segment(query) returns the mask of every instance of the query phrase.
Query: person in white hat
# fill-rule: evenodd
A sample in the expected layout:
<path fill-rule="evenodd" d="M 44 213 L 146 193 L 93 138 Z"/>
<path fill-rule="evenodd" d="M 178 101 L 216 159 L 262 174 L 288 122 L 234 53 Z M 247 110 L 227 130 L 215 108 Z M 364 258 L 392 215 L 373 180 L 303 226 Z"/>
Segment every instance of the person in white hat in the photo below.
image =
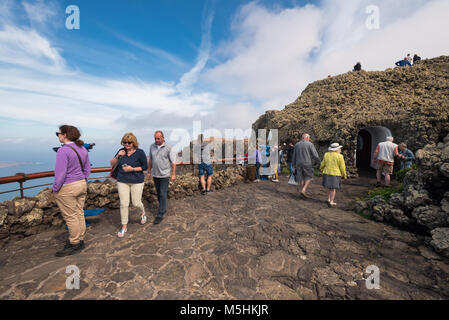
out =
<path fill-rule="evenodd" d="M 340 189 L 341 181 L 342 176 L 345 180 L 347 177 L 343 155 L 341 154 L 341 150 L 342 146 L 337 143 L 332 143 L 330 147 L 328 148 L 329 152 L 325 153 L 323 160 L 320 166 L 320 170 L 323 174 L 323 186 L 328 189 L 328 201 L 327 199 L 328 206 L 333 207 L 337 205 L 334 201 L 335 199 L 337 189 Z"/>

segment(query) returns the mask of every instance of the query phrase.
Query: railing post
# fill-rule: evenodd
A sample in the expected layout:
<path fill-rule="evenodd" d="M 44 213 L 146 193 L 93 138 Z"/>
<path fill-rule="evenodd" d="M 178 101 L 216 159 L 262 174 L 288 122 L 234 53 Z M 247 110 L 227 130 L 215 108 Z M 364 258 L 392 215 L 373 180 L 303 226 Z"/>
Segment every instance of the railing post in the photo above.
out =
<path fill-rule="evenodd" d="M 23 187 L 23 182 L 26 180 L 25 175 L 24 173 L 16 173 L 16 176 L 21 176 L 22 178 L 22 179 L 18 181 L 18 182 L 20 186 L 20 195 L 23 200 L 24 196 Z"/>

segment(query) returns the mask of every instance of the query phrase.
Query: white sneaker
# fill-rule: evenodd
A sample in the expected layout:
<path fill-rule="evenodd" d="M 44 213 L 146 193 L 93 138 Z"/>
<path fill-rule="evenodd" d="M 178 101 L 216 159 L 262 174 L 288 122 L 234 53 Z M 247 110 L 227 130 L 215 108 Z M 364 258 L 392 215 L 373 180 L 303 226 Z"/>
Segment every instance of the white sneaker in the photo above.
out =
<path fill-rule="evenodd" d="M 280 181 L 276 179 L 275 179 L 271 181 L 277 183 Z"/>
<path fill-rule="evenodd" d="M 146 215 L 142 215 L 144 216 L 141 216 L 140 224 L 143 225 L 147 222 L 147 218 Z"/>

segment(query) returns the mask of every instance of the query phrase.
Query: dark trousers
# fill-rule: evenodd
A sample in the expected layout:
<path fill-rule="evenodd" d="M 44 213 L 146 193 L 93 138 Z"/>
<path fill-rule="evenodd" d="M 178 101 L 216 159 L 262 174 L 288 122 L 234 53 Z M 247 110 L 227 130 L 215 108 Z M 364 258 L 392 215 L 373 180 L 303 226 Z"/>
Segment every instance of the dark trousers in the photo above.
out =
<path fill-rule="evenodd" d="M 170 178 L 159 178 L 153 177 L 154 183 L 156 188 L 159 205 L 158 217 L 162 217 L 165 213 L 166 209 L 167 199 L 168 187 Z"/>
<path fill-rule="evenodd" d="M 260 162 L 256 162 L 256 179 L 259 180 L 260 180 L 260 177 L 259 170 L 261 166 Z"/>

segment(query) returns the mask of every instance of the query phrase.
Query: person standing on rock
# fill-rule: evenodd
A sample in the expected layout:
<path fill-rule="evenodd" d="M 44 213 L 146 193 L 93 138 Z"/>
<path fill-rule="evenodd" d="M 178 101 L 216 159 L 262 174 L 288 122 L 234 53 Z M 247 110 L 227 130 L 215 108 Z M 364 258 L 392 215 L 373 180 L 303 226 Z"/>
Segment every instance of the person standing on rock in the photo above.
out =
<path fill-rule="evenodd" d="M 321 161 L 317 152 L 314 146 L 310 141 L 310 134 L 304 133 L 302 137 L 302 140 L 295 145 L 292 160 L 293 166 L 297 173 L 297 179 L 300 184 L 301 191 L 300 192 L 304 198 L 308 198 L 306 192 L 309 185 L 312 180 L 313 180 L 314 168 L 313 169 L 314 162 L 320 163 Z"/>
<path fill-rule="evenodd" d="M 337 189 L 340 189 L 341 181 L 342 176 L 345 180 L 347 177 L 343 155 L 341 155 L 341 147 L 338 143 L 334 143 L 328 148 L 329 152 L 325 153 L 323 160 L 320 166 L 320 170 L 323 174 L 323 186 L 328 189 L 328 198 L 327 202 L 330 207 L 336 206 L 335 199 Z"/>
<path fill-rule="evenodd" d="M 353 71 L 361 71 L 362 69 L 361 63 L 359 62 L 357 62 L 357 63 L 354 67 Z"/>
<path fill-rule="evenodd" d="M 399 156 L 398 149 L 398 145 L 393 142 L 395 138 L 388 136 L 385 142 L 379 143 L 375 151 L 373 158 L 374 161 L 377 162 L 377 167 L 376 165 L 377 173 L 376 171 L 377 182 L 376 186 L 381 186 L 381 178 L 383 172 L 385 175 L 385 186 L 388 187 L 390 186 L 390 175 L 393 174 L 394 158 L 395 156 Z"/>
<path fill-rule="evenodd" d="M 421 60 L 421 57 L 416 54 L 415 54 L 413 58 L 413 64 L 414 64 Z"/>
<path fill-rule="evenodd" d="M 56 134 L 60 142 L 64 144 L 57 152 L 56 157 L 56 163 L 54 173 L 55 179 L 51 190 L 55 193 L 55 200 L 67 225 L 69 233 L 69 238 L 63 250 L 56 252 L 56 256 L 60 257 L 75 254 L 85 248 L 84 239 L 86 228 L 84 214 L 84 205 L 87 193 L 87 180 L 91 170 L 88 152 L 83 146 L 84 142 L 80 138 L 81 134 L 76 127 L 68 125 L 62 125 Z"/>
<path fill-rule="evenodd" d="M 401 158 L 400 167 L 401 171 L 403 169 L 408 169 L 412 167 L 412 164 L 415 159 L 415 157 L 412 151 L 408 149 L 407 150 L 407 145 L 404 143 L 400 143 L 399 146 L 399 157 Z"/>
<path fill-rule="evenodd" d="M 197 157 L 195 163 L 198 163 L 198 168 L 201 186 L 202 186 L 202 195 L 206 195 L 208 193 L 212 192 L 211 187 L 212 183 L 213 169 L 212 163 L 210 157 L 210 151 L 211 143 L 204 142 L 204 137 L 201 133 L 198 138 L 198 142 L 196 146 L 195 145 L 196 150 L 195 154 Z M 205 172 L 207 172 L 207 183 L 205 177 Z"/>
<path fill-rule="evenodd" d="M 129 215 L 130 194 L 133 205 L 138 209 L 141 214 L 140 223 L 142 225 L 146 223 L 147 219 L 142 201 L 142 196 L 144 185 L 144 172 L 147 168 L 147 159 L 144 151 L 138 148 L 139 145 L 137 139 L 133 133 L 126 133 L 122 138 L 121 143 L 124 147 L 118 151 L 110 163 L 113 167 L 118 163 L 117 186 L 120 202 L 121 228 L 117 235 L 119 237 L 123 237 L 127 230 Z"/>
<path fill-rule="evenodd" d="M 175 154 L 172 150 L 172 147 L 165 143 L 163 131 L 157 130 L 154 135 L 155 142 L 150 147 L 148 165 L 148 177 L 150 180 L 152 175 L 156 189 L 159 204 L 158 213 L 153 223 L 158 224 L 163 220 L 166 209 L 167 197 L 169 182 L 171 181 L 175 181 L 176 177 L 176 171 Z"/>
<path fill-rule="evenodd" d="M 410 64 L 411 66 L 413 62 L 413 57 L 412 59 L 410 52 L 409 54 L 407 54 L 406 58 L 407 60 Z"/>

